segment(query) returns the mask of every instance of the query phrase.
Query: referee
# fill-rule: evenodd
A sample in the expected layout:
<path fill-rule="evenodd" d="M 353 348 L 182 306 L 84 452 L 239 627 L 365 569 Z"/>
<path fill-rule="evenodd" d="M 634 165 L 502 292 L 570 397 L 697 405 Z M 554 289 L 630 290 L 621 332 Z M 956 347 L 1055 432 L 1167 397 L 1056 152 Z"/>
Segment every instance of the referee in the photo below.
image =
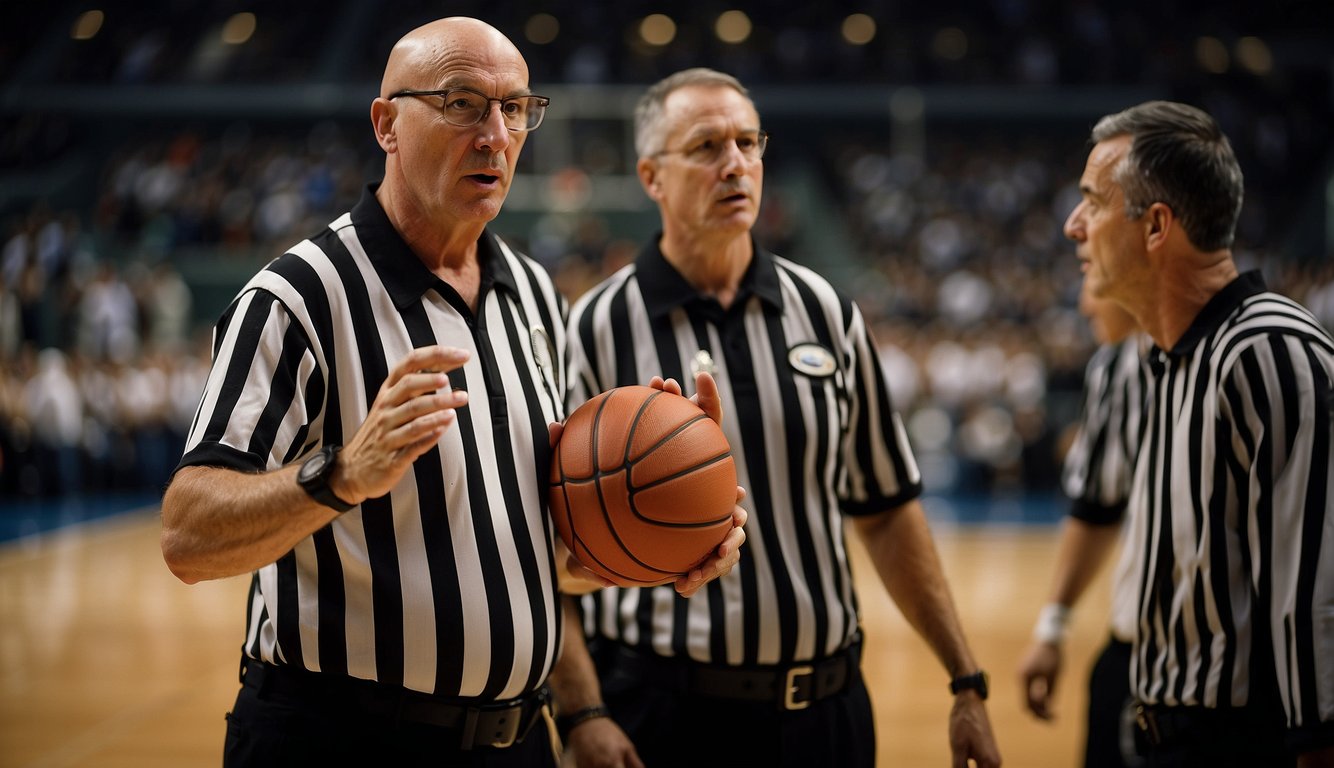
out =
<path fill-rule="evenodd" d="M 510 40 L 479 20 L 451 17 L 413 30 L 394 46 L 370 114 L 377 140 L 386 153 L 384 178 L 349 212 L 271 263 L 245 286 L 216 326 L 212 369 L 183 457 L 163 500 L 162 552 L 171 570 L 186 583 L 252 572 L 242 663 L 242 688 L 228 717 L 225 766 L 355 765 L 554 766 L 557 759 L 542 723 L 548 677 L 562 642 L 557 562 L 545 505 L 550 424 L 563 419 L 564 304 L 545 271 L 485 230 L 506 196 L 524 139 L 541 123 L 548 100 L 529 91 L 527 65 Z M 715 573 L 730 569 L 743 533 L 730 535 L 731 556 L 714 558 Z"/>
<path fill-rule="evenodd" d="M 566 719 L 567 745 L 580 765 L 617 764 L 659 766 L 874 766 L 875 736 L 869 698 L 860 671 L 859 619 L 844 533 L 844 515 L 852 516 L 891 595 L 944 664 L 941 687 L 952 682 L 957 695 L 948 726 L 956 763 L 973 757 L 981 767 L 1000 764 L 985 708 L 986 680 L 968 648 L 919 502 L 920 478 L 901 422 L 891 403 L 870 333 L 858 308 L 815 272 L 763 250 L 749 234 L 760 206 L 766 134 L 746 90 L 733 76 L 690 68 L 653 85 L 636 106 L 635 125 L 639 179 L 660 210 L 663 231 L 643 248 L 635 261 L 581 297 L 570 316 L 570 408 L 612 386 L 642 383 L 659 373 L 684 382 L 711 371 L 729 414 L 723 422 L 747 497 L 747 554 L 733 571 L 687 602 L 665 588 L 609 588 L 583 600 L 585 625 L 601 675 L 601 696 L 573 631 L 553 684 Z M 704 748 L 690 735 L 717 731 L 721 724 L 731 737 Z"/>
<path fill-rule="evenodd" d="M 1089 680 L 1083 768 L 1133 768 L 1141 765 L 1134 748 L 1133 703 L 1128 680 L 1137 601 L 1132 548 L 1124 544 L 1132 529 L 1124 520 L 1141 426 L 1146 373 L 1142 358 L 1148 343 L 1130 314 L 1112 301 L 1090 297 L 1087 280 L 1081 284 L 1080 307 L 1100 345 L 1086 367 L 1084 386 L 1085 401 L 1078 430 L 1065 460 L 1061 485 L 1072 503 L 1061 533 L 1049 602 L 1041 610 L 1031 643 L 1020 662 L 1020 679 L 1026 707 L 1041 720 L 1053 720 L 1052 701 L 1063 664 L 1063 646 L 1068 615 L 1118 544 L 1121 548 L 1111 577 L 1110 635 L 1096 661 Z"/>
<path fill-rule="evenodd" d="M 1111 299 L 1127 308 L 1153 340 L 1144 427 L 1127 515 L 1136 522 L 1134 574 L 1139 592 L 1130 680 L 1136 700 L 1139 742 L 1150 766 L 1334 766 L 1334 456 L 1334 402 L 1334 340 L 1303 307 L 1266 289 L 1258 273 L 1239 274 L 1229 251 L 1242 200 L 1242 175 L 1228 141 L 1210 116 L 1188 105 L 1150 101 L 1102 119 L 1092 131 L 1093 147 L 1080 183 L 1082 199 L 1066 223 L 1094 296 Z"/>

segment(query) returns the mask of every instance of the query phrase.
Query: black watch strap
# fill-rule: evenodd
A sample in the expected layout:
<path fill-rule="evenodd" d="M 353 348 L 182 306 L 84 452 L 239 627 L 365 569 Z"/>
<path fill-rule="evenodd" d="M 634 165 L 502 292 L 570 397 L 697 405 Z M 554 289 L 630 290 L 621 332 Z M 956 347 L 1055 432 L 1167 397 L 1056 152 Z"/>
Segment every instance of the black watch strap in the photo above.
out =
<path fill-rule="evenodd" d="M 356 506 L 341 499 L 335 494 L 329 484 L 335 465 L 340 446 L 330 444 L 305 461 L 298 474 L 298 482 L 308 495 L 316 501 L 341 513 L 347 512 Z"/>
<path fill-rule="evenodd" d="M 986 700 L 989 693 L 989 679 L 987 673 L 983 670 L 979 670 L 973 673 L 956 677 L 952 679 L 949 685 L 951 693 L 956 695 L 965 690 L 974 690 L 982 700 Z"/>
<path fill-rule="evenodd" d="M 575 727 L 590 720 L 610 716 L 610 710 L 603 704 L 597 704 L 582 708 L 568 715 L 561 715 L 556 718 L 557 729 L 562 739 L 568 736 L 569 732 Z"/>

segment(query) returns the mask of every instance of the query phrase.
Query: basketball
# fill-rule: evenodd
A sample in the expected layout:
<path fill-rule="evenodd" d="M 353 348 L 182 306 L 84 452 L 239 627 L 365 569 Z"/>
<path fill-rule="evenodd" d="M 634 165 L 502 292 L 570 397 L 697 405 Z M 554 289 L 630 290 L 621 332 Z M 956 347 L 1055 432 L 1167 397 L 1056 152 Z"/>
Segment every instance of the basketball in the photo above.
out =
<path fill-rule="evenodd" d="M 621 586 L 649 586 L 671 582 L 707 558 L 730 532 L 738 482 L 730 446 L 720 427 L 689 399 L 645 386 L 626 386 L 609 390 L 589 400 L 569 415 L 552 459 L 550 501 L 555 528 L 569 549 L 586 568 Z"/>

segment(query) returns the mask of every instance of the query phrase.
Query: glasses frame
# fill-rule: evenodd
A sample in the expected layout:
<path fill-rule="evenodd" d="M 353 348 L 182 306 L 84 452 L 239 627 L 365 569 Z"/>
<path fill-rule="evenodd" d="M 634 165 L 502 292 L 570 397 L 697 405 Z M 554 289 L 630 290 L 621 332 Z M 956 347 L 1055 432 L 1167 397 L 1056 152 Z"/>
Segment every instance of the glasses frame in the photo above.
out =
<path fill-rule="evenodd" d="M 772 134 L 768 130 L 760 129 L 756 133 L 755 137 L 758 148 L 757 154 L 752 158 L 746 156 L 745 152 L 738 147 L 743 157 L 749 161 L 758 161 L 762 159 L 765 153 Z M 652 153 L 651 157 L 657 157 L 665 155 L 680 155 L 689 161 L 691 149 L 663 149 Z M 709 164 L 717 162 L 727 150 L 723 147 L 719 149 L 716 155 L 704 164 Z M 739 136 L 733 136 L 726 140 L 735 145 Z"/>
<path fill-rule="evenodd" d="M 451 121 L 443 106 L 440 111 L 446 122 L 457 127 L 472 127 L 483 123 L 491 113 L 491 106 L 493 102 L 501 105 L 503 114 L 504 105 L 509 102 L 515 102 L 521 99 L 537 99 L 542 111 L 536 124 L 531 127 L 515 128 L 506 125 L 507 130 L 514 133 L 524 133 L 534 130 L 541 125 L 550 102 L 548 97 L 535 94 L 529 94 L 500 98 L 489 97 L 479 91 L 466 87 L 458 86 L 445 89 L 429 90 L 403 89 L 390 94 L 386 99 L 391 100 L 402 97 L 440 96 L 448 103 L 448 94 L 460 91 L 470 93 L 486 100 L 487 104 L 486 108 L 474 123 L 462 124 Z"/>

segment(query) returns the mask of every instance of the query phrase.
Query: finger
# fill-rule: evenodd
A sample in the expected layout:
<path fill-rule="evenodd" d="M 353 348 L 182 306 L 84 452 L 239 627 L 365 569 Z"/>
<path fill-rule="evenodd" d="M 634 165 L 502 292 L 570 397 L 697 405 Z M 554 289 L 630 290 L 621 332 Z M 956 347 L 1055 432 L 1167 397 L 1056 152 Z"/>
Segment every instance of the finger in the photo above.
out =
<path fill-rule="evenodd" d="M 462 348 L 435 345 L 431 345 L 414 349 L 399 362 L 390 373 L 390 379 L 399 378 L 412 372 L 427 371 L 446 373 L 463 365 L 470 359 L 470 353 Z"/>
<path fill-rule="evenodd" d="M 553 422 L 548 424 L 549 436 L 549 447 L 554 450 L 563 432 L 563 424 L 559 422 Z"/>
<path fill-rule="evenodd" d="M 721 426 L 723 420 L 723 413 L 722 402 L 717 383 L 709 373 L 701 372 L 696 375 L 696 394 L 690 399 L 714 421 Z"/>

